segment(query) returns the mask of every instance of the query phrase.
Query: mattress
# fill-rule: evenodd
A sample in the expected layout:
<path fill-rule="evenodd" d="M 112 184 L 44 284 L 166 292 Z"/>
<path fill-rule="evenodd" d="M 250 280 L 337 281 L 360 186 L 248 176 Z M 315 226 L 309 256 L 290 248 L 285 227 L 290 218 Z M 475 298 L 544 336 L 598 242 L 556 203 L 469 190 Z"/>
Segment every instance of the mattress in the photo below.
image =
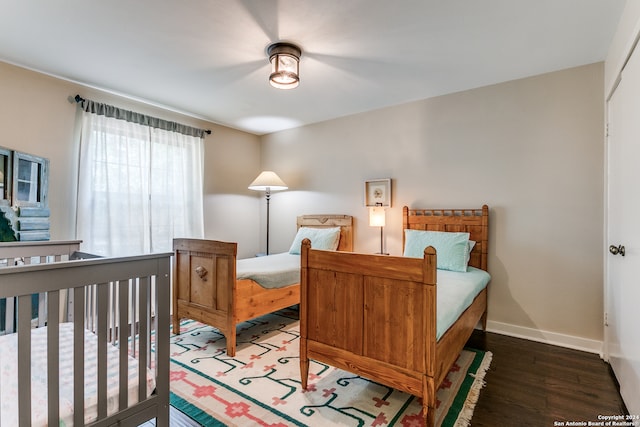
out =
<path fill-rule="evenodd" d="M 279 288 L 299 283 L 300 279 L 300 255 L 292 255 L 287 252 L 271 255 L 257 257 L 237 260 L 236 265 L 236 277 L 238 280 L 245 279 L 249 279 L 253 280 L 263 287 L 268 288 Z"/>
<path fill-rule="evenodd" d="M 438 341 L 464 311 L 469 307 L 477 295 L 486 287 L 490 280 L 490 276 L 486 271 L 472 267 L 468 267 L 468 272 L 456 272 L 444 270 L 437 270 L 437 304 L 436 308 L 437 324 L 436 338 Z"/>
<path fill-rule="evenodd" d="M 18 426 L 17 369 L 17 334 L 0 335 L 0 368 L 1 372 L 0 395 L 1 414 L 0 426 Z M 32 359 L 31 363 L 32 377 L 32 426 L 47 426 L 47 347 L 47 327 L 32 329 Z M 73 323 L 60 323 L 60 399 L 60 426 L 73 424 Z M 89 331 L 85 330 L 85 412 L 84 416 L 85 424 L 97 419 L 97 336 Z M 107 350 L 108 370 L 107 374 L 108 390 L 107 410 L 109 415 L 118 411 L 119 362 L 119 349 L 109 344 Z M 129 405 L 137 402 L 138 372 L 137 360 L 129 357 L 128 375 L 128 387 Z M 154 375 L 148 370 L 146 388 L 149 396 L 155 388 Z"/>

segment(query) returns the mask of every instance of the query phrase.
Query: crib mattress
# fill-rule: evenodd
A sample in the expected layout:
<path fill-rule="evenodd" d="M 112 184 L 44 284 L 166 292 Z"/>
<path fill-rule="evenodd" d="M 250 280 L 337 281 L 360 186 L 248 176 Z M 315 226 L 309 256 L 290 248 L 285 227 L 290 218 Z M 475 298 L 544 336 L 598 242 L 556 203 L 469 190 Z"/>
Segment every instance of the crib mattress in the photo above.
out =
<path fill-rule="evenodd" d="M 0 335 L 0 368 L 1 372 L 0 395 L 1 414 L 0 425 L 5 426 L 18 425 L 18 404 L 17 389 L 18 385 L 17 368 L 17 334 Z M 31 390 L 32 426 L 47 426 L 47 346 L 46 327 L 32 329 L 32 359 L 31 363 L 32 383 Z M 73 323 L 60 323 L 60 394 L 60 426 L 71 425 L 73 420 Z M 89 331 L 85 330 L 85 412 L 84 416 L 85 424 L 97 419 L 97 336 Z M 119 350 L 108 344 L 107 354 L 108 366 L 107 378 L 108 386 L 108 399 L 107 406 L 109 415 L 118 411 L 119 362 Z M 129 357 L 128 396 L 129 405 L 137 402 L 138 364 L 136 359 Z M 155 387 L 154 375 L 147 372 L 147 395 L 151 394 Z"/>

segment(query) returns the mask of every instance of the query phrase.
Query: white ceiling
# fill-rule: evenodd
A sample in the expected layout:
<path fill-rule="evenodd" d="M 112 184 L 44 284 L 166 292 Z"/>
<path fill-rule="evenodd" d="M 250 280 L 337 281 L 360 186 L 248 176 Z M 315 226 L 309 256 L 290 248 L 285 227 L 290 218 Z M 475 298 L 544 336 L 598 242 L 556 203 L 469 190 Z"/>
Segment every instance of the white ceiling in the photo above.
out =
<path fill-rule="evenodd" d="M 0 60 L 182 112 L 220 124 L 258 134 L 263 134 L 370 110 L 604 60 L 624 6 L 625 0 L 191 0 L 118 0 L 102 1 L 80 0 L 3 0 L 0 6 Z M 270 70 L 265 47 L 278 40 L 291 41 L 303 49 L 300 87 L 286 91 L 274 89 L 266 82 Z"/>

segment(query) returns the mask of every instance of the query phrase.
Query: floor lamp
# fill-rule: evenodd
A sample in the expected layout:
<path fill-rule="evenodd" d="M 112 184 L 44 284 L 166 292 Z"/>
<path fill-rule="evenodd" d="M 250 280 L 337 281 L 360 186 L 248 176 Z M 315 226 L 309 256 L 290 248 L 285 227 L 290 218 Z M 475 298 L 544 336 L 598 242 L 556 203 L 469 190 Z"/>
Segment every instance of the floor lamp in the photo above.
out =
<path fill-rule="evenodd" d="M 267 207 L 266 237 L 266 254 L 269 255 L 269 208 L 271 191 L 276 191 L 289 189 L 287 186 L 274 171 L 262 171 L 259 175 L 249 186 L 248 188 L 252 190 L 261 191 L 265 192 Z"/>

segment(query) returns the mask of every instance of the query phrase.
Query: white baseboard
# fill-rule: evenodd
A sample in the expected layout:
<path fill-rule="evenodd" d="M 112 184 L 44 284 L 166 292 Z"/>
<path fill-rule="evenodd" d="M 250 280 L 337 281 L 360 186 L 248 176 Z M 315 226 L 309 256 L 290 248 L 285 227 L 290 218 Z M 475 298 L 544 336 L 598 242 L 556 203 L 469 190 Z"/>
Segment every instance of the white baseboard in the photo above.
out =
<path fill-rule="evenodd" d="M 597 354 L 603 359 L 603 341 L 594 340 L 552 332 L 514 325 L 488 320 L 487 325 L 487 331 L 505 335 L 529 340 L 583 351 Z"/>

